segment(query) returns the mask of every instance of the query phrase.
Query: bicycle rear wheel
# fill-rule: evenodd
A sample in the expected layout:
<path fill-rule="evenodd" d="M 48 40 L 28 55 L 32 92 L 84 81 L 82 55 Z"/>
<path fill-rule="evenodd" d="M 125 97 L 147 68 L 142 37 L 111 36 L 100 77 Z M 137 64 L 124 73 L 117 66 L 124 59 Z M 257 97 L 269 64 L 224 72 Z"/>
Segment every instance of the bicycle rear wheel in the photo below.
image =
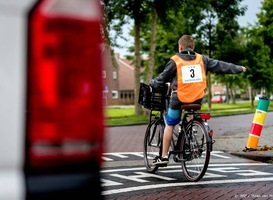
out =
<path fill-rule="evenodd" d="M 153 173 L 157 171 L 158 167 L 159 166 L 153 165 L 153 161 L 157 159 L 161 154 L 162 150 L 162 143 L 164 128 L 164 124 L 161 119 L 157 119 L 152 121 L 151 122 L 147 127 L 144 139 L 144 152 L 143 150 L 144 156 L 144 163 L 146 167 L 147 171 Z"/>
<path fill-rule="evenodd" d="M 193 122 L 188 124 L 186 128 L 186 134 L 183 135 L 181 143 L 182 156 L 181 168 L 182 166 L 183 173 L 187 180 L 192 181 L 198 181 L 203 177 L 206 172 L 209 162 L 210 157 L 209 142 L 209 137 L 208 135 L 201 119 L 195 119 Z"/>

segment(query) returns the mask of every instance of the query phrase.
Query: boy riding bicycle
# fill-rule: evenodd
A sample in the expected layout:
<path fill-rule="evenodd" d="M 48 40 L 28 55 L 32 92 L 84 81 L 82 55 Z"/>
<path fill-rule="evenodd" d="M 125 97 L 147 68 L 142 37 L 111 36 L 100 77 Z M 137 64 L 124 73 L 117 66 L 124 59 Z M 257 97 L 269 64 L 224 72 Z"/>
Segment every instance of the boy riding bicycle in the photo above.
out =
<path fill-rule="evenodd" d="M 166 82 L 170 82 L 172 90 L 169 106 L 166 117 L 166 125 L 164 131 L 162 157 L 157 159 L 152 163 L 159 166 L 163 164 L 168 164 L 169 161 L 168 156 L 168 151 L 171 143 L 174 126 L 180 122 L 182 112 L 181 107 L 182 104 L 193 103 L 201 104 L 205 94 L 206 84 L 206 75 L 208 71 L 219 74 L 235 74 L 247 71 L 245 67 L 213 59 L 194 52 L 194 39 L 189 35 L 183 35 L 178 42 L 178 47 L 179 53 L 171 57 L 169 62 L 166 65 L 165 70 L 149 82 L 150 86 L 157 88 L 162 88 Z"/>

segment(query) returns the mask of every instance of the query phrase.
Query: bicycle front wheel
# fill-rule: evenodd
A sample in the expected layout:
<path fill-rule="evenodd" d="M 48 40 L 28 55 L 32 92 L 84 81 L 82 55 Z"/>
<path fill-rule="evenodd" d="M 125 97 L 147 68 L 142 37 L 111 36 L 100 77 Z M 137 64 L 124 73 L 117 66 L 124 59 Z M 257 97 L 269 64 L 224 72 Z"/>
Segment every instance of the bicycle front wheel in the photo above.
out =
<path fill-rule="evenodd" d="M 186 134 L 183 135 L 181 143 L 182 156 L 181 168 L 182 166 L 183 173 L 187 180 L 192 181 L 198 181 L 203 177 L 206 172 L 209 162 L 210 157 L 209 142 L 209 137 L 208 135 L 201 119 L 195 119 L 193 122 L 188 124 L 186 128 Z"/>
<path fill-rule="evenodd" d="M 158 167 L 159 166 L 153 165 L 153 161 L 160 157 L 162 150 L 162 143 L 164 128 L 164 123 L 159 119 L 158 119 L 151 121 L 151 123 L 147 127 L 144 139 L 144 152 L 143 150 L 144 156 L 144 163 L 146 167 L 147 171 L 153 173 L 157 171 Z"/>

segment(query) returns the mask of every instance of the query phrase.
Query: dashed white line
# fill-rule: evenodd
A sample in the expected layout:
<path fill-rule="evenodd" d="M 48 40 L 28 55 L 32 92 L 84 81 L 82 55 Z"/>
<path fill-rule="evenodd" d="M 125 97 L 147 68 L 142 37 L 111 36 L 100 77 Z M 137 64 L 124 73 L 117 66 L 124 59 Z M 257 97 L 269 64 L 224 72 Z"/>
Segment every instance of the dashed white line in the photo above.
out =
<path fill-rule="evenodd" d="M 129 155 L 131 155 L 143 158 L 143 152 L 115 152 L 111 153 L 103 153 L 102 160 L 107 161 L 105 162 L 114 161 L 114 159 L 113 158 L 109 158 L 109 156 L 117 157 L 127 159 L 129 158 Z M 210 155 L 217 157 L 227 159 L 229 159 L 232 158 L 225 155 L 220 155 L 225 153 L 222 151 L 214 151 L 210 153 L 212 154 Z"/>
<path fill-rule="evenodd" d="M 144 167 L 138 167 L 132 168 L 132 167 L 130 168 L 116 169 L 102 170 L 99 172 L 104 173 L 121 172 L 127 171 L 131 171 L 146 170 L 146 168 Z M 228 166 L 264 166 L 269 165 L 268 163 L 228 163 Z M 209 164 L 209 167 L 223 167 L 227 166 L 227 164 Z M 172 169 L 181 168 L 181 166 L 179 165 L 167 165 L 169 166 L 165 169 Z"/>
<path fill-rule="evenodd" d="M 182 186 L 200 185 L 219 184 L 238 183 L 254 182 L 258 182 L 273 181 L 273 177 L 264 177 L 262 178 L 254 178 L 242 179 L 238 179 L 218 180 L 206 181 L 192 182 L 174 183 L 160 184 L 150 185 L 131 187 L 118 189 L 108 190 L 102 192 L 102 195 L 109 195 L 113 194 L 129 192 L 136 191 L 151 189 L 164 188 Z"/>

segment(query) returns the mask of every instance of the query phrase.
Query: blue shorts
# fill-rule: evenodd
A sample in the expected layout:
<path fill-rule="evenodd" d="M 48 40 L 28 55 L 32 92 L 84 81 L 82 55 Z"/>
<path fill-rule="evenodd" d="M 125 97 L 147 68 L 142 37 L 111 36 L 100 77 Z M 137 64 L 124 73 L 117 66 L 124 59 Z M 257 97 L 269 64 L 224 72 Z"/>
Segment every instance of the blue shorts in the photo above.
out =
<path fill-rule="evenodd" d="M 171 126 L 175 126 L 176 125 L 180 122 L 181 118 L 181 116 L 182 110 L 180 109 L 176 109 L 168 108 L 168 111 L 166 117 L 166 124 Z"/>

